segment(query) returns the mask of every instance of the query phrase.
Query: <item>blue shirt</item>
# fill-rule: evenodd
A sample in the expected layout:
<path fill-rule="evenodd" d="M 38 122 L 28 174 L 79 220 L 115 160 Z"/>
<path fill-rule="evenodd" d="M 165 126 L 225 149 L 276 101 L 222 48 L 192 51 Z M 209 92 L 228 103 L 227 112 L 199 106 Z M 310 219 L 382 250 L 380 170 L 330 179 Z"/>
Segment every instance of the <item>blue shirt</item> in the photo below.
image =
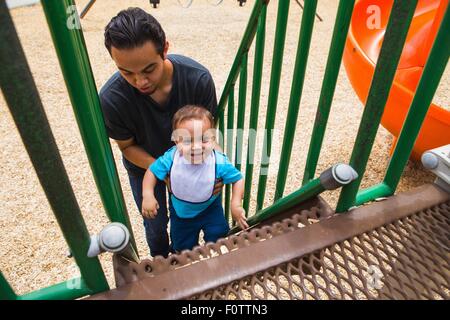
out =
<path fill-rule="evenodd" d="M 222 179 L 224 184 L 232 184 L 242 179 L 243 177 L 240 171 L 235 168 L 226 155 L 218 151 L 214 150 L 215 156 L 215 164 L 216 168 L 215 173 L 216 179 Z M 216 195 L 212 195 L 210 199 L 201 203 L 195 203 L 187 202 L 177 198 L 172 194 L 170 194 L 175 211 L 180 218 L 193 218 L 203 211 L 214 202 L 214 201 L 220 194 Z M 172 167 L 174 157 L 176 150 L 176 145 L 168 150 L 165 154 L 158 158 L 154 163 L 150 165 L 149 170 L 160 180 L 164 180 L 170 172 Z"/>

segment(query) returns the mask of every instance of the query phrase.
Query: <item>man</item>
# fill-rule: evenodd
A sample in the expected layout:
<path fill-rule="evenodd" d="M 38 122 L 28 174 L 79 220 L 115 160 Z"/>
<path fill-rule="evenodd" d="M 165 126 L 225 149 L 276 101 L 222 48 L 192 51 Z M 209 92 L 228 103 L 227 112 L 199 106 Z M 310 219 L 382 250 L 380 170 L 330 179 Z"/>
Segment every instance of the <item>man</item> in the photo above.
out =
<path fill-rule="evenodd" d="M 142 212 L 142 180 L 146 170 L 153 162 L 173 145 L 171 138 L 172 128 L 171 124 L 173 116 L 178 109 L 188 104 L 200 105 L 206 108 L 215 116 L 217 107 L 217 101 L 214 83 L 208 70 L 192 59 L 179 55 L 168 55 L 169 44 L 161 25 L 153 16 L 138 8 L 130 8 L 119 12 L 105 28 L 105 45 L 119 70 L 108 81 L 100 91 L 100 100 L 109 137 L 115 140 L 123 154 L 123 163 L 127 171 L 134 199 L 140 212 Z M 155 195 L 160 206 L 155 219 L 144 219 L 146 237 L 152 256 L 160 255 L 167 257 L 170 251 L 167 224 L 166 187 L 164 182 L 159 181 L 155 188 Z M 215 186 L 214 194 L 219 193 L 223 185 L 219 180 Z"/>

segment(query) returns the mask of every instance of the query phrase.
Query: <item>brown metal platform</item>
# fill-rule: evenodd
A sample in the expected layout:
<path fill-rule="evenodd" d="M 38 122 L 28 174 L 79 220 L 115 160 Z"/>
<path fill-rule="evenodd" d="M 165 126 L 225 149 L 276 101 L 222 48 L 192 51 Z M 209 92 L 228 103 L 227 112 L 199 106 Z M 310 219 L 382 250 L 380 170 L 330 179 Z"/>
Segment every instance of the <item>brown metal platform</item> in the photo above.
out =
<path fill-rule="evenodd" d="M 214 244 L 208 244 L 166 259 L 144 260 L 140 264 L 127 262 L 115 255 L 114 261 L 118 288 L 89 297 L 89 299 L 450 299 L 450 195 L 438 187 L 430 184 L 390 198 L 355 209 L 345 214 L 333 215 L 328 205 L 322 199 L 316 199 L 286 213 L 289 218 L 223 239 Z"/>

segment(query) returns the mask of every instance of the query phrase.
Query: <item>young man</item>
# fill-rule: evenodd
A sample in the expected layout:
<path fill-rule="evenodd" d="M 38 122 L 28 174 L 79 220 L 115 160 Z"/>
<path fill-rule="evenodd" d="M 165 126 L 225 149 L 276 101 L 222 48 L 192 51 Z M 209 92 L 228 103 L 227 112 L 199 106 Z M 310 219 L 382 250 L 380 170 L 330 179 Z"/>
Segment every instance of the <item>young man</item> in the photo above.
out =
<path fill-rule="evenodd" d="M 105 45 L 119 70 L 108 81 L 100 91 L 100 100 L 109 137 L 115 140 L 123 154 L 123 163 L 128 173 L 131 187 L 137 207 L 142 213 L 142 180 L 147 168 L 160 156 L 174 144 L 171 140 L 172 129 L 171 125 L 173 116 L 178 109 L 188 104 L 196 104 L 204 107 L 216 116 L 217 101 L 214 83 L 209 71 L 203 66 L 191 59 L 180 55 L 168 55 L 169 44 L 161 25 L 153 16 L 138 8 L 129 8 L 118 13 L 105 28 Z M 155 195 L 160 205 L 156 219 L 144 219 L 146 237 L 152 256 L 161 255 L 167 257 L 170 250 L 167 229 L 168 218 L 167 213 L 165 184 L 159 181 L 155 188 Z M 223 185 L 219 180 L 215 186 L 214 194 L 219 193 Z"/>

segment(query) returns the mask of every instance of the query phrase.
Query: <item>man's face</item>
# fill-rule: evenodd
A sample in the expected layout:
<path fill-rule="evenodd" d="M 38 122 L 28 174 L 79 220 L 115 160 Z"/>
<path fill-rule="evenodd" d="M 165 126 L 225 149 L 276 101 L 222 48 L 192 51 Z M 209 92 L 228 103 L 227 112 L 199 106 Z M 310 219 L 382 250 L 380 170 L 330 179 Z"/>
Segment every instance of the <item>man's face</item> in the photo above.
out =
<path fill-rule="evenodd" d="M 143 94 L 150 95 L 154 93 L 161 84 L 164 72 L 164 59 L 157 52 L 155 46 L 152 41 L 147 41 L 140 47 L 129 49 L 118 49 L 114 47 L 111 48 L 111 55 L 121 74 L 129 83 Z M 168 43 L 166 43 L 163 55 L 166 57 L 168 47 Z"/>

